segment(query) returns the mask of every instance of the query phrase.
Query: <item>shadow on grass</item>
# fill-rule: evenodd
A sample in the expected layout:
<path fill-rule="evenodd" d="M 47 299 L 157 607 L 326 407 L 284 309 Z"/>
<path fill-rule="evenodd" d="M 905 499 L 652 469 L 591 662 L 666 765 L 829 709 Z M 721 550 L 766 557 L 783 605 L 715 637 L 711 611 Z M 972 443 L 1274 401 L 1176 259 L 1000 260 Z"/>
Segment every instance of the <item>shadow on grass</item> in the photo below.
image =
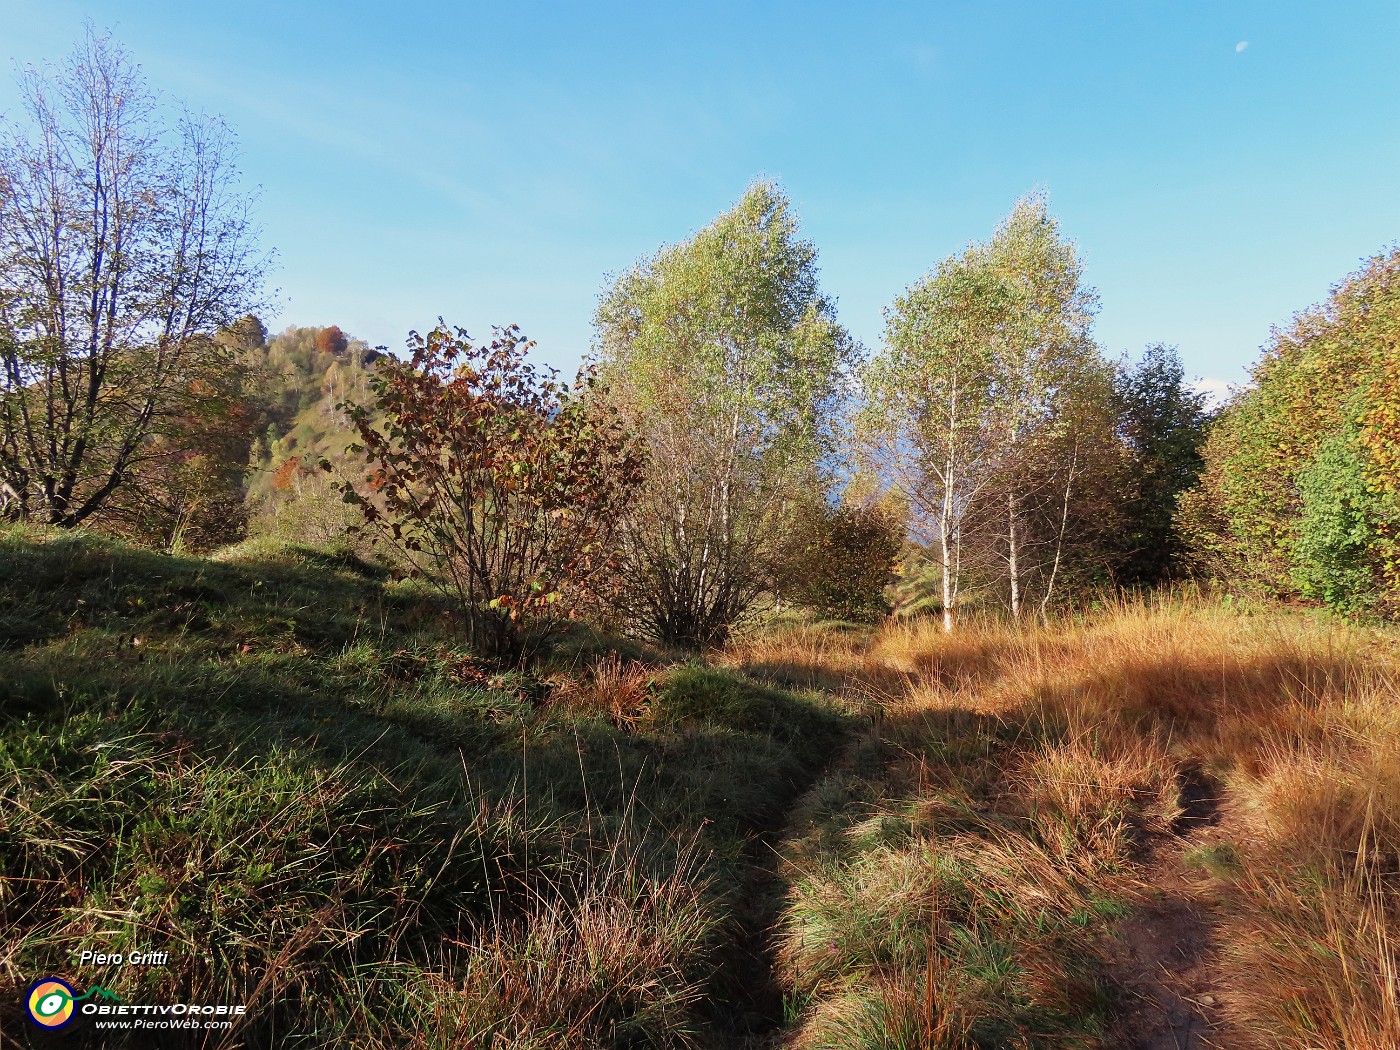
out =
<path fill-rule="evenodd" d="M 535 684 L 516 673 L 459 680 L 464 661 L 431 598 L 385 586 L 352 567 L 294 556 L 214 562 L 154 555 L 80 537 L 28 545 L 0 535 L 6 670 L 0 683 L 0 780 L 22 786 L 22 820 L 0 821 L 0 880 L 15 880 L 2 896 L 7 955 L 26 971 L 66 967 L 65 945 L 109 947 L 114 936 L 144 950 L 172 949 L 182 961 L 122 987 L 136 996 L 252 995 L 266 977 L 277 982 L 240 1037 L 257 1046 L 306 1029 L 305 1010 L 331 1008 L 366 965 L 443 967 L 445 944 L 472 945 L 544 893 L 560 892 L 627 839 L 638 876 L 665 880 L 686 842 L 698 842 L 705 858 L 696 886 L 717 919 L 753 889 L 751 842 L 776 831 L 789 805 L 840 745 L 848 721 L 821 703 L 698 664 L 660 675 L 646 717 L 628 731 L 597 719 L 570 720 L 538 702 Z M 688 975 L 732 971 L 759 924 L 741 916 L 684 957 Z M 744 978 L 717 978 L 738 1003 L 767 995 Z M 558 659 L 587 658 L 603 647 L 600 639 L 578 639 Z M 348 1025 L 368 1017 L 364 1003 L 338 1002 Z M 693 1017 L 716 1032 L 727 1025 L 722 1011 Z M 91 1032 L 71 1045 L 104 1045 Z M 279 945 L 300 953 L 278 962 Z M 21 975 L 5 974 L 6 996 Z"/>

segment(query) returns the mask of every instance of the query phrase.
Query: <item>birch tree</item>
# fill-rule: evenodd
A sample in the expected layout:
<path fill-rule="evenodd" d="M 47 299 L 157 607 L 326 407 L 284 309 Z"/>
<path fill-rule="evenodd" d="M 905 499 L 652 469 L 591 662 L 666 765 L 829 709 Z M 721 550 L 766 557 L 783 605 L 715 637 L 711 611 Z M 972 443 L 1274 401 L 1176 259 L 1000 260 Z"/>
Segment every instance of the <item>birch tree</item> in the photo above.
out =
<path fill-rule="evenodd" d="M 739 202 L 687 241 L 664 247 L 617 278 L 603 295 L 596 315 L 594 357 L 606 386 L 646 439 L 649 455 L 646 481 L 626 520 L 620 602 L 635 624 L 664 642 L 694 647 L 718 645 L 772 582 L 790 521 L 787 513 L 796 487 L 818 484 L 835 446 L 836 412 L 855 345 L 835 318 L 834 302 L 819 290 L 816 248 L 801 237 L 789 199 L 770 182 L 753 184 Z"/>
<path fill-rule="evenodd" d="M 1026 519 L 1029 502 L 1036 499 L 1044 472 L 1024 469 L 1033 462 L 1036 434 L 1052 421 L 1065 402 L 1077 378 L 1100 362 L 1090 331 L 1097 304 L 1096 293 L 1082 283 L 1082 265 L 1074 245 L 1064 239 L 1043 195 L 1037 194 L 1019 200 L 985 248 L 977 253 L 1004 286 L 1011 305 L 1004 327 L 994 338 L 998 395 L 996 399 L 999 459 L 1010 468 L 1002 487 L 1005 509 L 1003 543 L 1010 614 L 1018 620 L 1023 612 L 1028 569 Z"/>
<path fill-rule="evenodd" d="M 1080 495 L 1089 491 L 1088 464 L 1104 465 L 1113 426 L 1100 427 L 1093 438 L 1066 425 L 1066 420 L 1088 418 L 1075 397 L 1092 396 L 1108 407 L 1113 399 L 1107 371 L 1089 334 L 1097 297 L 1082 282 L 1082 266 L 1073 245 L 1063 240 L 1042 196 L 1022 198 L 987 243 L 972 245 L 908 289 L 888 310 L 885 346 L 866 371 L 862 432 L 880 471 L 916 511 L 914 527 L 940 560 L 943 625 L 951 631 L 967 571 L 973 565 L 985 575 L 989 559 L 995 566 L 1013 619 L 1027 608 L 1033 581 L 1040 590 L 1042 612 L 1054 594 Z M 1060 527 L 1047 537 L 1044 514 L 1059 493 Z"/>
<path fill-rule="evenodd" d="M 998 568 L 1005 567 L 1008 607 L 1016 617 L 1033 609 L 1044 621 L 1057 601 L 1114 581 L 1122 559 L 1121 536 L 1131 493 L 1129 448 L 1121 441 L 1112 366 L 1100 357 L 1088 357 L 1064 375 L 1045 416 L 1037 420 L 994 471 L 972 530 Z M 1017 588 L 1012 592 L 1010 577 L 1011 529 L 1015 524 Z M 1011 498 L 1015 498 L 1015 519 L 1005 512 Z M 1020 609 L 1010 606 L 1012 593 L 1020 597 Z"/>
<path fill-rule="evenodd" d="M 945 260 L 936 271 L 913 285 L 887 309 L 885 345 L 865 372 L 865 402 L 860 428 L 868 451 L 874 454 L 879 472 L 907 501 L 917 539 L 936 548 L 940 564 L 943 628 L 951 632 L 962 581 L 963 522 L 980 498 L 998 454 L 996 426 L 997 373 L 996 336 L 1008 323 L 1011 304 L 1009 290 L 997 276 L 968 253 Z"/>

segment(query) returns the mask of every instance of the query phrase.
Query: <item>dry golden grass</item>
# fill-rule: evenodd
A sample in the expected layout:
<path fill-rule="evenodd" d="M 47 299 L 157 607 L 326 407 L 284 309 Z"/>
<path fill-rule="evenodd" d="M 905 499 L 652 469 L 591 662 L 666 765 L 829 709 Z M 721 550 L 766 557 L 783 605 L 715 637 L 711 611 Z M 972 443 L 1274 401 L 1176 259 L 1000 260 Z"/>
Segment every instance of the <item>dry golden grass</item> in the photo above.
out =
<path fill-rule="evenodd" d="M 609 652 L 581 673 L 559 674 L 551 682 L 550 701 L 572 717 L 603 717 L 619 728 L 634 728 L 647 707 L 657 674 L 655 670 L 638 661 L 623 660 L 616 652 Z"/>
<path fill-rule="evenodd" d="M 731 642 L 722 655 L 724 662 L 753 677 L 782 687 L 823 691 L 855 700 L 874 694 L 883 697 L 902 690 L 907 676 L 867 653 L 860 633 L 822 625 L 799 624 L 785 629 L 752 634 Z"/>
<path fill-rule="evenodd" d="M 703 998 L 706 969 L 695 965 L 699 947 L 709 941 L 717 920 L 707 901 L 709 887 L 695 843 L 682 844 L 674 870 L 659 876 L 644 872 L 636 859 L 641 842 L 624 833 L 613 838 L 601 863 L 557 884 L 533 890 L 515 915 L 499 917 L 474 938 L 460 943 L 456 985 L 440 982 L 432 991 L 442 1002 L 435 1039 L 445 1046 L 537 1047 L 576 1050 L 633 1043 L 678 1048 L 697 1046 L 691 1010 Z"/>
<path fill-rule="evenodd" d="M 1218 859 L 1206 891 L 1222 902 L 1213 934 L 1222 1046 L 1357 1050 L 1400 1047 L 1400 648 L 1394 635 L 1287 612 L 1250 614 L 1192 600 L 1126 604 L 1082 620 L 1021 629 L 972 622 L 949 636 L 934 622 L 895 623 L 867 638 L 803 631 L 749 643 L 730 656 L 743 666 L 777 668 L 869 698 L 875 725 L 863 751 L 883 755 L 878 772 L 840 771 L 803 809 L 814 830 L 798 834 L 789 853 L 794 883 L 782 948 L 784 972 L 805 1001 L 796 1046 L 962 1046 L 971 1038 L 993 1045 L 1116 1045 L 1111 1016 L 1075 1008 L 1074 996 L 1092 1000 L 1066 953 L 1093 953 L 1101 918 L 1133 904 L 1154 847 L 1211 822 L 1209 853 Z M 934 1001 L 946 1023 L 931 1042 L 927 1023 L 899 1019 L 926 1013 Z M 1025 1035 L 1052 1025 L 1059 1043 Z M 1011 961 L 1002 973 L 986 961 L 1000 951 Z M 969 953 L 969 935 L 997 948 Z"/>

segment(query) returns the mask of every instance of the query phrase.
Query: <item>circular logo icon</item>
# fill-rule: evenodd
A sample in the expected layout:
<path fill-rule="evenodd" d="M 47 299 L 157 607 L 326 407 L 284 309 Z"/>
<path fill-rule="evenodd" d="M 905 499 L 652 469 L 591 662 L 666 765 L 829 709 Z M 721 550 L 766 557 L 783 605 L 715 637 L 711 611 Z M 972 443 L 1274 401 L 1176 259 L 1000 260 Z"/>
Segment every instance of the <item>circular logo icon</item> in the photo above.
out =
<path fill-rule="evenodd" d="M 72 1021 L 75 1011 L 74 1003 L 75 995 L 73 988 L 64 981 L 56 978 L 45 978 L 31 984 L 26 997 L 26 1008 L 31 1019 L 39 1026 L 51 1029 L 62 1028 Z"/>

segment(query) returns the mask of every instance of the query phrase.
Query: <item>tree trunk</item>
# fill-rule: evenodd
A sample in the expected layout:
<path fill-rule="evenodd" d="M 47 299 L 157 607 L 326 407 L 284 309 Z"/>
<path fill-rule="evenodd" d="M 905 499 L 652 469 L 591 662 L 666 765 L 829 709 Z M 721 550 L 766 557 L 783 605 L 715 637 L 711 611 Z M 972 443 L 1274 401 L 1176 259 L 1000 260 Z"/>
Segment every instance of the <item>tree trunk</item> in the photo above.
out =
<path fill-rule="evenodd" d="M 953 478 L 956 466 L 958 389 L 955 382 L 951 392 L 948 419 L 947 455 L 944 465 L 943 486 L 943 502 L 940 526 L 940 534 L 942 561 L 942 588 L 943 626 L 945 633 L 951 633 L 954 627 L 953 608 L 957 583 L 952 558 L 951 546 L 954 510 Z"/>
<path fill-rule="evenodd" d="M 1019 621 L 1021 614 L 1021 587 L 1019 557 L 1018 514 L 1017 500 L 1014 492 L 1008 494 L 1008 571 L 1010 587 L 1010 605 L 1012 618 Z"/>
<path fill-rule="evenodd" d="M 1068 514 L 1077 464 L 1077 447 L 1072 456 L 1067 476 L 1062 507 L 1062 517 L 1051 571 L 1044 595 L 1040 604 L 1040 614 L 1043 623 L 1048 623 L 1048 607 L 1052 597 L 1060 564 L 1067 527 Z"/>

